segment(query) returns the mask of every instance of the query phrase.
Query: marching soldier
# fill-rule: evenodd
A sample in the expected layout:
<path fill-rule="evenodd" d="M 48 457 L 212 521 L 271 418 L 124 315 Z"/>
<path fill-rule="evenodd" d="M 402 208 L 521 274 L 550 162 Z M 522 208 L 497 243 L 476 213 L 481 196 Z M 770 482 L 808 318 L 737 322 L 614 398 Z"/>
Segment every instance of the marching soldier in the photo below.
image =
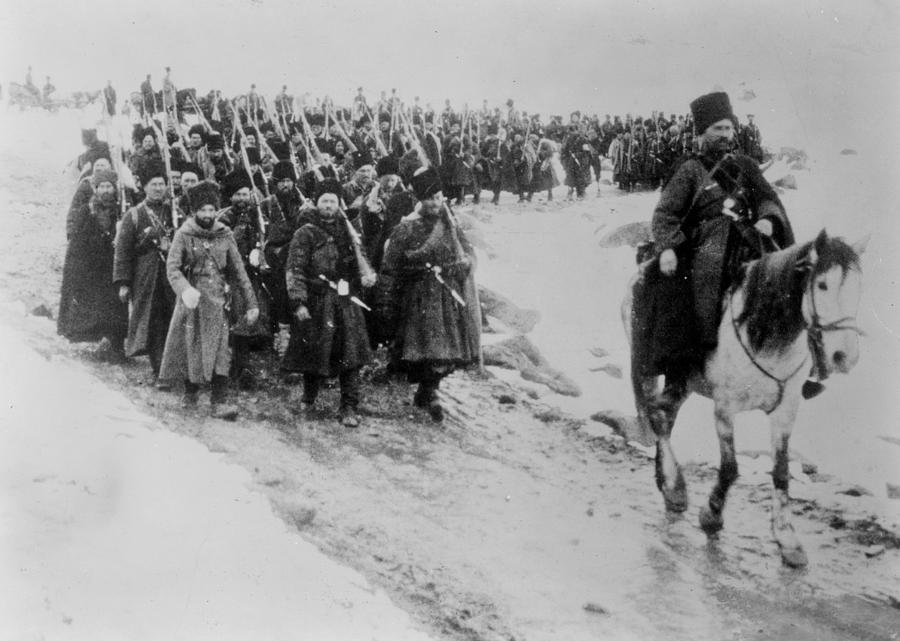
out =
<path fill-rule="evenodd" d="M 443 421 L 444 412 L 438 396 L 440 381 L 457 368 L 473 364 L 479 360 L 481 321 L 472 276 L 474 254 L 444 200 L 439 174 L 432 168 L 419 170 L 412 178 L 412 187 L 420 203 L 419 213 L 404 219 L 392 232 L 384 258 L 378 309 L 388 325 L 395 328 L 394 352 L 399 369 L 407 374 L 409 381 L 419 385 L 413 400 L 416 406 L 427 410 L 433 421 Z"/>
<path fill-rule="evenodd" d="M 174 306 L 174 297 L 167 281 L 165 264 L 174 231 L 185 217 L 166 197 L 166 189 L 169 178 L 162 162 L 146 165 L 140 177 L 146 198 L 138 205 L 128 210 L 122 219 L 115 243 L 113 282 L 123 303 L 132 302 L 125 347 L 126 356 L 148 355 L 154 376 L 158 378 L 169 323 Z M 164 383 L 159 388 L 168 389 Z"/>
<path fill-rule="evenodd" d="M 340 421 L 346 428 L 358 427 L 357 407 L 360 399 L 360 367 L 372 360 L 363 313 L 362 288 L 373 286 L 374 278 L 363 275 L 360 263 L 361 250 L 355 251 L 344 215 L 339 206 L 341 187 L 336 180 L 326 180 L 319 185 L 315 210 L 311 210 L 309 221 L 296 232 L 290 244 L 286 267 L 287 291 L 297 327 L 285 354 L 285 370 L 302 372 L 304 383 L 302 401 L 304 413 L 313 409 L 323 379 L 338 375 L 340 382 Z"/>

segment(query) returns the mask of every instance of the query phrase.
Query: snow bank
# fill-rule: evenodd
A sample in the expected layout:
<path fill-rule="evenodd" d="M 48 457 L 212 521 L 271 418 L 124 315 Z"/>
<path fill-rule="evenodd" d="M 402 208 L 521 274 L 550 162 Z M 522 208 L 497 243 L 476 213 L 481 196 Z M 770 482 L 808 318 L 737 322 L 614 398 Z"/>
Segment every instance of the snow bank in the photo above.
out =
<path fill-rule="evenodd" d="M 22 337 L 0 327 L 0 351 L 5 355 L 0 377 L 0 637 L 7 639 L 355 639 L 426 639 L 382 591 L 373 589 L 361 575 L 328 559 L 273 514 L 266 497 L 248 490 L 250 476 L 242 468 L 226 463 L 193 440 L 170 433 L 144 418 L 121 394 L 103 386 L 77 363 L 45 359 L 27 347 Z"/>

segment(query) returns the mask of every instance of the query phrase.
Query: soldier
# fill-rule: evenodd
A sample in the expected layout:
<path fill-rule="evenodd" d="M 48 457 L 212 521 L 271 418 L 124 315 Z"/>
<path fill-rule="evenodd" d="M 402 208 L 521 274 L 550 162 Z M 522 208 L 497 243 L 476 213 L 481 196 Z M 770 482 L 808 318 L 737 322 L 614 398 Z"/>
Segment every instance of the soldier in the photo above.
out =
<path fill-rule="evenodd" d="M 310 221 L 295 233 L 290 245 L 286 267 L 287 291 L 297 327 L 285 354 L 286 370 L 303 372 L 304 387 L 302 399 L 303 411 L 308 412 L 313 408 L 323 379 L 338 375 L 340 382 L 340 422 L 346 427 L 353 428 L 358 426 L 357 408 L 360 400 L 359 368 L 371 360 L 371 355 L 362 307 L 362 287 L 372 287 L 374 281 L 361 276 L 360 266 L 339 205 L 341 186 L 336 180 L 326 180 L 319 185 L 315 210 L 310 212 Z"/>
<path fill-rule="evenodd" d="M 115 89 L 113 88 L 110 80 L 109 79 L 107 85 L 103 90 L 103 96 L 106 113 L 110 116 L 114 116 L 116 112 L 117 97 Z"/>
<path fill-rule="evenodd" d="M 568 132 L 563 142 L 561 152 L 561 159 L 566 172 L 566 183 L 570 190 L 570 195 L 573 189 L 579 201 L 584 199 L 586 187 L 591 183 L 591 154 L 592 148 L 588 140 L 580 131 L 580 112 L 573 112 Z"/>
<path fill-rule="evenodd" d="M 419 383 L 413 404 L 427 410 L 433 421 L 443 421 L 444 413 L 438 394 L 441 379 L 459 367 L 471 365 L 479 360 L 481 322 L 472 275 L 474 254 L 444 201 L 439 175 L 433 168 L 419 170 L 412 178 L 412 187 L 420 203 L 419 213 L 404 219 L 392 232 L 384 258 L 379 296 L 379 311 L 386 324 L 395 328 L 394 353 L 398 368 L 406 373 L 410 382 Z"/>
<path fill-rule="evenodd" d="M 70 213 L 67 222 L 67 247 L 64 262 L 57 332 L 72 342 L 96 341 L 105 338 L 109 341 L 111 360 L 119 361 L 125 358 L 124 343 L 128 325 L 128 308 L 119 300 L 113 287 L 114 238 L 119 211 L 117 196 L 117 175 L 112 170 L 95 167 L 90 181 L 93 191 L 89 201 Z"/>
<path fill-rule="evenodd" d="M 754 114 L 747 114 L 747 124 L 741 129 L 740 146 L 743 152 L 758 162 L 763 162 L 763 156 L 761 134 L 758 127 L 754 122 Z"/>
<path fill-rule="evenodd" d="M 145 196 L 144 201 L 124 214 L 116 238 L 113 277 L 121 302 L 126 303 L 131 300 L 132 306 L 125 346 L 126 356 L 148 355 L 154 376 L 158 378 L 169 323 L 174 305 L 174 296 L 167 282 L 165 263 L 174 230 L 184 218 L 183 213 L 175 208 L 173 217 L 173 204 L 165 199 L 168 176 L 162 162 L 147 164 L 140 176 Z M 161 384 L 160 389 L 168 389 L 167 384 Z"/>
<path fill-rule="evenodd" d="M 227 403 L 227 384 L 231 358 L 228 339 L 230 291 L 243 303 L 244 321 L 253 325 L 259 314 L 256 300 L 231 231 L 216 219 L 219 189 L 215 183 L 203 182 L 192 189 L 189 195 L 193 215 L 175 233 L 166 264 L 167 279 L 177 298 L 167 335 L 159 379 L 166 381 L 181 379 L 184 383 L 184 402 L 186 406 L 196 405 L 200 385 L 211 383 L 211 416 L 232 421 L 237 415 L 237 408 Z"/>
<path fill-rule="evenodd" d="M 41 95 L 43 103 L 44 103 L 46 107 L 49 103 L 51 94 L 55 91 L 55 87 L 51 82 L 49 76 L 46 76 L 45 84 L 42 89 L 42 95 Z"/>
<path fill-rule="evenodd" d="M 206 148 L 206 157 L 204 161 L 200 166 L 204 178 L 218 183 L 222 183 L 227 175 L 232 172 L 234 168 L 234 164 L 225 148 L 225 141 L 223 136 L 217 132 L 214 132 L 207 137 Z"/>
<path fill-rule="evenodd" d="M 781 248 L 794 243 L 793 233 L 782 204 L 755 162 L 745 156 L 731 154 L 735 120 L 727 93 L 717 92 L 699 97 L 690 104 L 698 134 L 699 152 L 686 156 L 664 188 L 652 218 L 652 231 L 659 258 L 659 278 L 651 280 L 659 316 L 651 320 L 655 351 L 644 360 L 666 375 L 666 386 L 684 387 L 688 373 L 702 355 L 717 344 L 721 298 L 743 262 L 761 255 L 762 248 L 773 247 L 771 240 Z M 726 209 L 733 215 L 722 215 Z"/>

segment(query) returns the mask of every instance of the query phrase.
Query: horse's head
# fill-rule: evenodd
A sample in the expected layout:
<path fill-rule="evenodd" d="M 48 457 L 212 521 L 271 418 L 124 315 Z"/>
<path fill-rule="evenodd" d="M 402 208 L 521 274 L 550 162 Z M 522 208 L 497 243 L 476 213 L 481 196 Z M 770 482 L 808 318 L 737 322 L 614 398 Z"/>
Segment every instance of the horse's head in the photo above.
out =
<path fill-rule="evenodd" d="M 845 373 L 854 367 L 859 357 L 858 337 L 860 333 L 856 321 L 861 290 L 861 271 L 859 258 L 865 249 L 869 237 L 851 245 L 836 237 L 829 238 L 824 228 L 812 244 L 807 255 L 804 267 L 809 269 L 803 303 L 803 314 L 817 366 L 822 376 L 835 371 Z"/>

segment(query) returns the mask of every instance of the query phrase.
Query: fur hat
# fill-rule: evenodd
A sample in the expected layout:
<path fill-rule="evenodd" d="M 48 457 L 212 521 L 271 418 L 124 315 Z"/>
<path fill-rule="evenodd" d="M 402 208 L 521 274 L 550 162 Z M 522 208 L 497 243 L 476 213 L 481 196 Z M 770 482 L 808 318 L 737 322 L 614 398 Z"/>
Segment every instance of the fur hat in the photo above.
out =
<path fill-rule="evenodd" d="M 378 160 L 375 166 L 376 173 L 378 177 L 393 174 L 399 174 L 399 161 L 394 156 L 385 156 Z"/>
<path fill-rule="evenodd" d="M 204 127 L 200 124 L 192 125 L 188 131 L 188 139 L 195 134 L 199 134 L 202 140 L 206 138 L 206 132 Z"/>
<path fill-rule="evenodd" d="M 279 160 L 274 166 L 272 172 L 272 179 L 277 182 L 283 179 L 289 179 L 296 182 L 297 180 L 293 165 L 289 160 Z"/>
<path fill-rule="evenodd" d="M 392 121 L 392 117 L 390 113 L 386 112 L 380 112 L 378 117 L 379 123 L 385 123 L 383 122 L 389 123 Z"/>
<path fill-rule="evenodd" d="M 193 163 L 182 161 L 180 164 L 180 170 L 182 174 L 188 173 L 192 173 L 196 175 L 199 179 L 203 180 L 203 173 L 199 166 Z"/>
<path fill-rule="evenodd" d="M 244 170 L 230 172 L 222 179 L 222 191 L 221 195 L 224 202 L 229 202 L 234 194 L 241 189 L 246 188 L 252 188 L 252 183 Z"/>
<path fill-rule="evenodd" d="M 709 126 L 721 120 L 726 119 L 735 120 L 728 94 L 724 92 L 713 92 L 699 97 L 690 103 L 690 108 L 695 124 L 694 129 L 697 134 L 703 134 Z"/>
<path fill-rule="evenodd" d="M 201 181 L 187 192 L 188 198 L 192 213 L 197 211 L 206 205 L 212 205 L 215 209 L 219 209 L 220 203 L 220 190 L 217 184 L 211 181 Z"/>
<path fill-rule="evenodd" d="M 207 151 L 214 150 L 219 150 L 224 149 L 225 145 L 225 141 L 223 136 L 218 132 L 212 132 L 208 137 L 206 143 Z"/>
<path fill-rule="evenodd" d="M 139 177 L 140 179 L 141 185 L 145 185 L 155 178 L 160 176 L 168 184 L 169 178 L 165 165 L 162 161 L 152 161 L 143 166 Z"/>
<path fill-rule="evenodd" d="M 93 172 L 91 176 L 91 186 L 96 189 L 102 182 L 108 182 L 115 186 L 117 185 L 117 176 L 116 172 L 110 169 L 98 169 Z"/>
<path fill-rule="evenodd" d="M 415 150 L 411 150 L 404 155 L 398 162 L 398 168 L 399 174 L 406 182 L 410 182 L 414 173 L 423 166 L 417 152 Z"/>
<path fill-rule="evenodd" d="M 285 160 L 289 159 L 291 152 L 290 144 L 287 141 L 275 140 L 274 141 L 267 143 L 272 152 L 273 152 L 278 160 Z"/>
<path fill-rule="evenodd" d="M 428 168 L 420 169 L 414 173 L 411 179 L 411 186 L 417 199 L 422 200 L 430 198 L 443 189 L 439 173 L 433 168 Z"/>
<path fill-rule="evenodd" d="M 308 116 L 308 121 L 311 127 L 316 125 L 320 126 L 324 126 L 325 118 L 323 114 L 313 113 Z"/>
<path fill-rule="evenodd" d="M 327 178 L 316 185 L 315 195 L 315 199 L 317 203 L 321 196 L 330 193 L 336 195 L 339 200 L 342 196 L 343 190 L 340 182 L 333 178 Z"/>
<path fill-rule="evenodd" d="M 247 158 L 251 165 L 259 165 L 261 162 L 261 158 L 259 149 L 255 147 L 247 147 L 246 150 Z"/>
<path fill-rule="evenodd" d="M 98 141 L 97 134 L 97 130 L 94 128 L 90 129 L 81 129 L 81 135 L 82 145 L 90 147 Z"/>

